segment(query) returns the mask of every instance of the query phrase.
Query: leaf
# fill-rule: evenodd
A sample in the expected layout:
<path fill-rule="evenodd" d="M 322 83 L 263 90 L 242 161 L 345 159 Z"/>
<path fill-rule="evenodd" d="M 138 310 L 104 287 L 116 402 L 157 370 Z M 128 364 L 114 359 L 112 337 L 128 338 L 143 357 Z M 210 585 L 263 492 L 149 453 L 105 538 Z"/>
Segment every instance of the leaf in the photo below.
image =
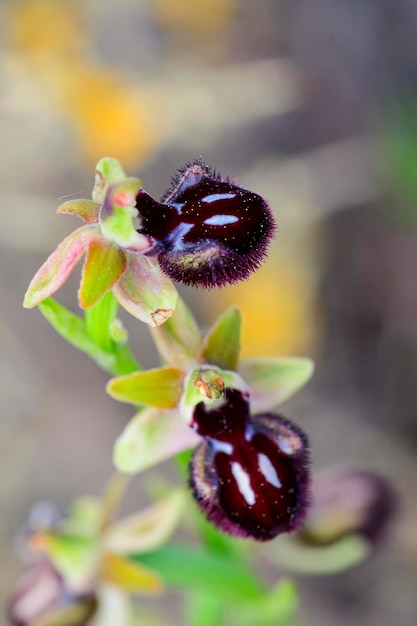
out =
<path fill-rule="evenodd" d="M 217 320 L 212 328 L 204 339 L 201 351 L 201 356 L 207 363 L 211 363 L 225 369 L 236 370 L 237 368 L 240 350 L 241 313 L 237 308 L 231 307 L 222 314 Z"/>
<path fill-rule="evenodd" d="M 128 264 L 127 269 L 113 289 L 113 293 L 119 302 L 130 314 L 153 327 L 163 324 L 173 314 L 177 301 L 178 294 L 173 284 L 167 277 L 163 275 L 156 261 L 139 254 L 126 253 Z"/>
<path fill-rule="evenodd" d="M 136 553 L 154 550 L 167 541 L 177 525 L 184 510 L 186 499 L 186 492 L 181 489 L 175 489 L 169 495 L 142 511 L 113 524 L 107 532 L 104 540 L 106 549 L 110 552 L 121 554 Z"/>
<path fill-rule="evenodd" d="M 285 568 L 292 572 L 315 575 L 328 575 L 343 571 L 359 564 L 368 558 L 371 550 L 369 542 L 359 535 L 351 535 L 340 539 L 333 544 L 320 546 L 311 546 L 303 543 L 295 536 L 293 537 L 283 537 L 275 543 L 274 548 L 265 552 L 266 557 L 277 565 Z"/>
<path fill-rule="evenodd" d="M 99 214 L 100 204 L 86 199 L 76 199 L 67 201 L 60 205 L 57 210 L 57 214 L 66 214 L 75 215 L 88 224 L 94 223 L 98 223 L 99 219 Z"/>
<path fill-rule="evenodd" d="M 115 466 L 119 471 L 130 474 L 134 474 L 160 463 L 181 451 L 194 447 L 201 441 L 197 434 L 181 420 L 177 412 L 152 409 L 145 409 L 133 417 L 115 443 L 113 454 L 113 461 Z"/>
<path fill-rule="evenodd" d="M 23 306 L 26 308 L 32 308 L 47 298 L 51 296 L 64 284 L 87 249 L 90 244 L 100 236 L 99 229 L 95 226 L 89 225 L 80 227 L 63 240 L 48 258 L 35 275 L 30 284 L 25 296 Z"/>
<path fill-rule="evenodd" d="M 39 304 L 39 309 L 42 314 L 49 322 L 59 335 L 72 345 L 86 354 L 96 362 L 98 366 L 114 375 L 125 374 L 138 369 L 140 367 L 136 362 L 130 352 L 128 346 L 120 344 L 113 345 L 113 352 L 104 350 L 93 341 L 87 331 L 85 321 L 71 312 L 50 297 Z"/>
<path fill-rule="evenodd" d="M 87 332 L 84 320 L 74 314 L 50 297 L 39 304 L 39 310 L 49 322 L 57 332 L 61 336 L 72 345 L 92 358 L 99 366 L 108 371 L 112 372 L 114 358 L 112 354 L 100 348 L 92 341 Z"/>
<path fill-rule="evenodd" d="M 102 576 L 105 583 L 114 585 L 126 591 L 133 593 L 137 592 L 146 594 L 150 594 L 160 593 L 164 587 L 160 576 L 138 562 L 134 562 L 122 556 L 108 553 L 103 556 L 102 563 Z"/>
<path fill-rule="evenodd" d="M 146 404 L 158 408 L 163 408 L 168 409 L 176 407 L 180 399 L 182 391 L 183 373 L 182 371 L 173 367 L 163 367 L 145 371 L 137 372 L 110 380 L 106 388 L 109 395 L 118 400 L 136 405 Z"/>
<path fill-rule="evenodd" d="M 243 567 L 239 561 L 235 562 L 229 557 L 213 554 L 184 545 L 177 544 L 163 547 L 152 553 L 130 556 L 133 560 L 153 569 L 161 575 L 167 585 L 171 586 L 217 594 L 231 599 L 243 601 L 259 599 L 264 595 L 264 590 L 260 582 L 251 573 L 249 569 Z"/>
<path fill-rule="evenodd" d="M 267 411 L 285 402 L 309 381 L 314 371 L 314 364 L 311 359 L 299 357 L 289 357 L 287 358 L 245 358 L 240 360 L 239 372 L 251 389 L 251 405 L 253 413 Z"/>
<path fill-rule="evenodd" d="M 178 297 L 178 299 L 175 310 L 172 316 L 167 320 L 163 326 L 151 330 L 151 334 L 160 353 L 171 366 L 179 367 L 185 371 L 194 366 L 196 361 L 201 342 L 201 336 L 198 326 L 194 317 L 182 298 Z"/>
<path fill-rule="evenodd" d="M 298 605 L 298 593 L 294 582 L 288 579 L 281 579 L 271 590 L 265 597 L 249 606 L 245 607 L 244 616 L 240 613 L 238 606 L 236 612 L 236 621 L 240 618 L 246 626 L 281 626 L 294 624 L 293 618 Z"/>
<path fill-rule="evenodd" d="M 119 248 L 112 245 L 104 239 L 98 239 L 91 243 L 88 249 L 82 273 L 81 283 L 78 294 L 79 306 L 84 309 L 90 308 L 96 304 L 102 298 L 106 292 L 110 290 L 126 269 L 127 263 L 124 252 Z"/>

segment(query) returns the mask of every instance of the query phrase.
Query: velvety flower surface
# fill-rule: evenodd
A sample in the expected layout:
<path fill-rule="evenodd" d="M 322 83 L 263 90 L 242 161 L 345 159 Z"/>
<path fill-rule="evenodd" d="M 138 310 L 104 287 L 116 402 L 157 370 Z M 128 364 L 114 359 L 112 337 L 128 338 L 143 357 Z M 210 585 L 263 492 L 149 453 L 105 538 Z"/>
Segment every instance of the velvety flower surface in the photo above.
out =
<path fill-rule="evenodd" d="M 306 437 L 301 429 L 278 414 L 268 413 L 251 416 L 249 402 L 243 391 L 227 388 L 223 399 L 209 406 L 202 402 L 195 407 L 191 425 L 203 438 L 203 442 L 197 448 L 191 461 L 190 476 L 192 490 L 199 505 L 208 518 L 222 530 L 236 536 L 255 538 L 262 541 L 274 538 L 279 533 L 292 531 L 299 527 L 305 517 L 308 501 L 309 472 L 308 445 Z"/>
<path fill-rule="evenodd" d="M 265 259 L 267 250 L 275 229 L 273 217 L 267 203 L 260 195 L 233 184 L 228 178 L 224 179 L 200 161 L 196 161 L 184 167 L 173 181 L 171 187 L 159 203 L 141 189 L 137 196 L 136 203 L 141 221 L 139 232 L 152 240 L 155 245 L 145 254 L 156 255 L 163 271 L 173 280 L 200 287 L 217 287 L 245 280 Z"/>
<path fill-rule="evenodd" d="M 135 231 L 134 220 L 137 215 L 135 200 L 142 183 L 138 179 L 127 178 L 117 161 L 110 159 L 102 159 L 97 166 L 96 183 L 93 193 L 93 200 L 75 200 L 66 202 L 58 208 L 58 213 L 74 214 L 86 223 L 63 240 L 34 276 L 25 295 L 24 306 L 30 309 L 52 295 L 64 284 L 83 256 L 85 257 L 78 297 L 80 308 L 87 309 L 93 307 L 111 289 L 118 301 L 129 313 L 152 326 L 161 325 L 172 313 L 176 305 L 177 293 L 171 282 L 161 271 L 156 261 L 142 254 L 152 246 L 151 239 Z"/>

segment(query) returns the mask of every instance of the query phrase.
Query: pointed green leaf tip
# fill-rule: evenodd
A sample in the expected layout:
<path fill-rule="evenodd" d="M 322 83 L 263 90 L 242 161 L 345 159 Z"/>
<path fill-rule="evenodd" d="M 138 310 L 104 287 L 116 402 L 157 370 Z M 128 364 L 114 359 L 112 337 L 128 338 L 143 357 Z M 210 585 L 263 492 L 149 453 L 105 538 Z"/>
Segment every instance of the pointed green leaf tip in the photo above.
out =
<path fill-rule="evenodd" d="M 241 316 L 239 309 L 232 307 L 223 313 L 217 320 L 212 328 L 204 339 L 201 353 L 201 357 L 208 363 L 214 364 L 224 369 L 235 370 L 237 369 L 240 350 Z"/>
<path fill-rule="evenodd" d="M 268 411 L 285 402 L 310 380 L 314 370 L 314 363 L 310 358 L 296 357 L 289 357 L 285 358 L 245 358 L 240 360 L 239 372 L 251 389 L 251 403 L 254 412 Z"/>
<path fill-rule="evenodd" d="M 107 386 L 107 392 L 114 398 L 118 400 L 136 405 L 146 404 L 158 408 L 170 409 L 176 407 L 181 397 L 182 389 L 183 374 L 181 370 L 171 367 L 163 367 L 161 368 L 137 372 L 110 380 Z"/>

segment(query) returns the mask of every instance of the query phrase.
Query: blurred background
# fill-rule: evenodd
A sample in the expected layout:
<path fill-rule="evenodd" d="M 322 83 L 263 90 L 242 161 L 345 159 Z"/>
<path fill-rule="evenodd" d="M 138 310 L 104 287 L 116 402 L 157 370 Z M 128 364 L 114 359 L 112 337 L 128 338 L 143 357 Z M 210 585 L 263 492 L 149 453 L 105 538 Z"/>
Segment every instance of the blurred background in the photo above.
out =
<path fill-rule="evenodd" d="M 159 198 L 178 167 L 200 155 L 210 166 L 269 199 L 279 227 L 269 260 L 248 283 L 210 293 L 182 290 L 204 328 L 209 326 L 219 312 L 232 303 L 242 307 L 244 319 L 243 352 L 247 355 L 310 355 L 318 361 L 314 381 L 286 409 L 286 414 L 302 425 L 311 439 L 314 468 L 340 462 L 378 471 L 390 479 L 400 495 L 399 515 L 389 537 L 372 560 L 347 574 L 313 579 L 301 576 L 302 616 L 308 626 L 411 626 L 417 619 L 417 244 L 417 0 L 257 0 L 117 0 L 1 0 L 0 5 L 0 203 L 2 220 L 0 231 L 0 406 L 0 596 L 5 597 L 21 569 L 11 544 L 15 530 L 33 502 L 44 497 L 66 506 L 81 493 L 98 492 L 111 472 L 111 446 L 133 411 L 103 394 L 107 376 L 55 334 L 38 312 L 22 310 L 21 301 L 30 278 L 53 248 L 77 223 L 70 217 L 55 217 L 55 207 L 66 197 L 90 197 L 95 163 L 102 155 L 119 157 L 129 174 L 141 176 L 146 191 Z M 141 362 L 153 366 L 157 361 L 145 328 L 128 320 L 133 345 Z M 59 300 L 75 311 L 77 276 L 59 293 Z M 144 496 L 139 477 L 130 491 L 130 508 L 140 508 Z M 161 606 L 161 623 L 171 626 L 181 623 Z"/>

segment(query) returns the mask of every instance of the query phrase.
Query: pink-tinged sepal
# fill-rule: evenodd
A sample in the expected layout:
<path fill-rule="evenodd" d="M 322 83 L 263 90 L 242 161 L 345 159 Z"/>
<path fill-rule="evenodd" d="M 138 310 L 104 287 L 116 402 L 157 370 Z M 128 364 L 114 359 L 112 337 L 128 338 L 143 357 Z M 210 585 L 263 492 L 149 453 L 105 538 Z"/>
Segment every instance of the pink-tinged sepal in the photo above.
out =
<path fill-rule="evenodd" d="M 74 215 L 81 219 L 88 224 L 98 223 L 100 206 L 98 203 L 85 199 L 77 199 L 66 201 L 57 208 L 57 214 L 65 214 Z"/>
<path fill-rule="evenodd" d="M 127 262 L 127 269 L 120 279 L 113 288 L 113 293 L 119 302 L 130 314 L 153 327 L 163 324 L 172 314 L 175 308 L 178 295 L 176 289 L 168 278 L 163 275 L 155 261 L 141 255 L 126 252 Z"/>
<path fill-rule="evenodd" d="M 52 295 L 64 284 L 91 243 L 100 238 L 100 232 L 97 226 L 91 225 L 87 225 L 81 227 L 72 233 L 62 241 L 37 272 L 31 282 L 25 296 L 23 306 L 26 308 L 32 308 L 36 306 L 41 302 Z"/>
<path fill-rule="evenodd" d="M 113 287 L 116 282 L 122 275 L 126 269 L 127 263 L 125 254 L 121 249 L 102 238 L 95 240 L 89 245 L 83 269 L 80 287 L 78 294 L 78 300 L 81 308 L 86 309 L 95 305 L 104 295 L 108 291 Z"/>

